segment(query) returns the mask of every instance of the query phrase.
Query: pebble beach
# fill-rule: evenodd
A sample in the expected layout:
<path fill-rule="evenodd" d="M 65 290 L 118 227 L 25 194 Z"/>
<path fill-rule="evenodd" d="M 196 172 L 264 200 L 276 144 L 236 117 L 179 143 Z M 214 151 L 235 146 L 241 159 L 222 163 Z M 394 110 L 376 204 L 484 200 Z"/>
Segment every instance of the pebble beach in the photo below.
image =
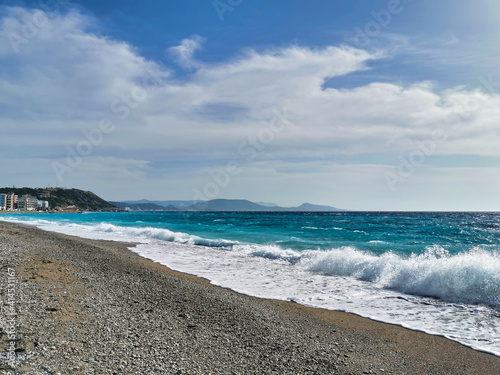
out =
<path fill-rule="evenodd" d="M 347 313 L 305 307 L 295 303 L 255 298 L 214 286 L 202 278 L 176 272 L 142 257 L 128 249 L 134 244 L 91 240 L 43 231 L 33 227 L 0 222 L 0 298 L 1 304 L 0 369 L 3 374 L 500 374 L 500 357 L 474 350 L 444 338 L 374 321 Z"/>

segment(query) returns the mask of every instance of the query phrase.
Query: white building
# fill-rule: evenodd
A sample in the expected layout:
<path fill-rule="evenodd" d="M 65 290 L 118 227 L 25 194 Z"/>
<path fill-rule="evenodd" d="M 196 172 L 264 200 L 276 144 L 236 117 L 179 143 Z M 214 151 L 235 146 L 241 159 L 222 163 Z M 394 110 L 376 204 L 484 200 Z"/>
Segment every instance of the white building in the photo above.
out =
<path fill-rule="evenodd" d="M 49 207 L 49 202 L 45 200 L 39 200 L 38 203 L 38 207 L 44 209 L 48 209 Z"/>
<path fill-rule="evenodd" d="M 29 195 L 23 195 L 22 197 L 18 199 L 18 206 L 19 210 L 24 211 L 32 211 L 36 210 L 39 206 L 39 200 L 36 198 Z"/>

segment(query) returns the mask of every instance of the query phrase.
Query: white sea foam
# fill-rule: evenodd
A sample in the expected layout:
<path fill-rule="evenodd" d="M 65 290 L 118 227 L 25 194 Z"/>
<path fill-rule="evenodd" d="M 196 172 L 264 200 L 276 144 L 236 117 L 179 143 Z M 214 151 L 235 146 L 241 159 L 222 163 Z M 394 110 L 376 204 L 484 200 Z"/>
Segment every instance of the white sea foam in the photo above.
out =
<path fill-rule="evenodd" d="M 114 239 L 127 240 L 137 242 L 148 242 L 152 240 L 159 240 L 169 242 L 174 242 L 183 244 L 213 247 L 230 247 L 239 243 L 236 241 L 229 241 L 222 239 L 208 239 L 179 232 L 174 232 L 167 229 L 150 227 L 131 227 L 119 226 L 104 222 L 93 225 L 85 224 L 78 224 L 67 222 L 59 222 L 37 219 L 27 221 L 15 218 L 9 218 L 8 221 L 15 222 L 19 222 L 34 225 L 41 228 L 68 234 L 75 234 L 84 237 L 89 237 L 97 239 Z"/>
<path fill-rule="evenodd" d="M 306 252 L 298 264 L 311 272 L 326 275 L 354 277 L 359 280 L 374 282 L 383 287 L 408 294 L 439 298 L 445 301 L 470 304 L 485 304 L 500 309 L 500 254 L 475 248 L 468 252 L 450 256 L 444 249 L 428 249 L 426 253 L 405 258 L 392 253 L 385 253 L 378 256 L 349 247 L 327 251 Z"/>
<path fill-rule="evenodd" d="M 438 246 L 428 248 L 426 253 L 405 258 L 395 253 L 386 253 L 380 256 L 351 247 L 346 247 L 324 251 L 312 250 L 300 252 L 273 245 L 246 244 L 222 239 L 208 239 L 159 228 L 147 227 L 143 228 L 118 226 L 108 223 L 80 224 L 34 219 L 29 223 L 45 229 L 90 238 L 137 242 L 141 244 L 131 249 L 148 258 L 177 270 L 205 277 L 213 283 L 239 292 L 266 298 L 289 300 L 315 307 L 348 311 L 378 320 L 401 325 L 413 329 L 446 336 L 472 347 L 500 355 L 500 253 L 474 248 L 466 253 L 451 255 L 444 249 Z M 13 218 L 8 221 L 25 222 L 24 219 Z"/>

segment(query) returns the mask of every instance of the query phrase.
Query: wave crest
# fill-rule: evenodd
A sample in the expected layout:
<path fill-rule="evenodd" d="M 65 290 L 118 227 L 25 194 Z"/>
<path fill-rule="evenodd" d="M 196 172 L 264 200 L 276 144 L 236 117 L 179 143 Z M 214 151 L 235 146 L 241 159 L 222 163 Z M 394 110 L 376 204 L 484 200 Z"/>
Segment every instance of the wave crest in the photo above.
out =
<path fill-rule="evenodd" d="M 486 251 L 479 248 L 475 248 L 468 252 L 455 255 L 449 255 L 445 249 L 438 247 L 429 248 L 425 253 L 405 258 L 393 253 L 388 253 L 378 256 L 349 247 L 322 252 L 307 252 L 298 264 L 308 271 L 325 275 L 352 277 L 360 280 L 378 283 L 382 287 L 413 295 L 438 298 L 448 302 L 489 305 L 496 308 L 500 308 L 500 253 Z"/>
<path fill-rule="evenodd" d="M 122 227 L 107 223 L 101 223 L 94 227 L 92 231 L 110 233 L 115 233 L 134 237 L 138 237 L 146 239 L 153 239 L 170 242 L 174 242 L 183 244 L 216 247 L 231 247 L 238 243 L 238 242 L 221 239 L 208 239 L 180 232 L 174 232 L 167 229 L 150 227 L 144 227 L 140 228 L 136 227 Z"/>

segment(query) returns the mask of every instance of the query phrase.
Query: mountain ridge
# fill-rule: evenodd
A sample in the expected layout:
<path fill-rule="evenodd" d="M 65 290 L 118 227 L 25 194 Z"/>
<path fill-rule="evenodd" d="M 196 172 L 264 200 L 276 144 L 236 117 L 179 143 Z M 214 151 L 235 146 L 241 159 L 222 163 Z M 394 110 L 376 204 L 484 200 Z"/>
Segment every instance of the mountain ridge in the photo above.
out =
<path fill-rule="evenodd" d="M 186 207 L 191 205 L 195 202 L 191 201 L 181 200 L 164 200 L 166 201 L 154 200 L 143 199 L 139 200 L 127 200 L 119 202 L 117 203 L 127 203 L 132 205 L 139 204 L 155 204 L 159 206 L 167 207 L 169 206 L 182 207 Z M 203 201 L 194 201 L 197 203 Z"/>
<path fill-rule="evenodd" d="M 188 201 L 153 201 L 145 199 L 138 201 L 109 202 L 123 209 L 129 209 L 133 211 L 185 211 L 232 212 L 338 212 L 347 210 L 325 205 L 317 205 L 309 203 L 305 203 L 296 207 L 282 207 L 272 203 L 259 204 L 245 199 L 217 199 L 206 201 L 200 201 L 187 205 Z M 181 202 L 182 206 L 175 206 L 174 202 Z"/>

